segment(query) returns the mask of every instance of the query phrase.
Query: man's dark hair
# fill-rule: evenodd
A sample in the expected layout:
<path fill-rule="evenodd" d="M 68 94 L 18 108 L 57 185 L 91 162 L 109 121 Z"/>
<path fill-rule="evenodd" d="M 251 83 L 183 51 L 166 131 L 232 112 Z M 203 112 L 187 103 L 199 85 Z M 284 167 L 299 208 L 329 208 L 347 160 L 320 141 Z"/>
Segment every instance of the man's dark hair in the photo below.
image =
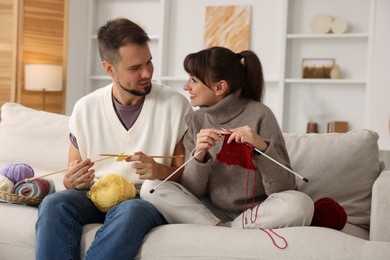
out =
<path fill-rule="evenodd" d="M 137 24 L 125 18 L 115 18 L 117 19 L 110 20 L 104 25 L 99 28 L 97 37 L 99 53 L 102 61 L 106 60 L 115 66 L 119 62 L 121 58 L 119 54 L 119 48 L 128 44 L 132 44 L 141 45 L 147 44 L 150 39 L 146 32 Z"/>

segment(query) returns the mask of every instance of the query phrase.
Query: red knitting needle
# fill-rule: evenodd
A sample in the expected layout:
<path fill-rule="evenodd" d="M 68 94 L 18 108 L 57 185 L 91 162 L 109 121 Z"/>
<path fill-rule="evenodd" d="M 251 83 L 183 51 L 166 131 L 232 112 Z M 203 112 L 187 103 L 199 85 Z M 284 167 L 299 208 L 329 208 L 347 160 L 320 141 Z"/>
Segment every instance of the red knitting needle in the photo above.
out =
<path fill-rule="evenodd" d="M 262 152 L 258 149 L 254 147 L 254 149 L 255 151 L 269 159 L 280 166 L 293 174 L 297 177 L 303 180 L 303 181 L 307 183 L 309 181 L 308 179 L 303 177 L 297 173 L 293 171 L 287 167 L 277 161 L 271 157 Z M 232 133 L 231 131 L 223 128 L 221 128 L 221 130 L 226 131 Z M 250 146 L 252 146 L 251 144 L 245 143 L 246 144 Z"/>

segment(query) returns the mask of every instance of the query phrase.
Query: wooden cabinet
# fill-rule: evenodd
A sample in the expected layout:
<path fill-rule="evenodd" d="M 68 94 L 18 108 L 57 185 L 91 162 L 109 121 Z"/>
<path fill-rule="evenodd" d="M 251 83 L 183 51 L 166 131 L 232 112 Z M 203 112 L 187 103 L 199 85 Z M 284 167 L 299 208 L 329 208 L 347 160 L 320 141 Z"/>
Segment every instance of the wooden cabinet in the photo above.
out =
<path fill-rule="evenodd" d="M 12 0 L 0 0 L 0 72 L 0 106 L 6 102 L 11 101 L 16 101 L 16 89 L 17 47 L 16 49 L 17 43 L 18 5 L 18 1 Z"/>
<path fill-rule="evenodd" d="M 1 104 L 8 101 L 17 102 L 29 107 L 37 109 L 42 109 L 42 91 L 26 91 L 24 87 L 24 66 L 27 64 L 50 64 L 61 65 L 63 68 L 63 89 L 59 92 L 46 92 L 46 110 L 51 112 L 64 113 L 65 109 L 65 91 L 67 39 L 67 0 L 0 0 L 0 4 L 4 2 L 5 9 L 1 8 L 0 12 L 4 12 L 8 15 L 0 15 L 0 30 L 5 32 L 6 39 L 0 38 L 0 50 L 5 52 L 5 56 L 1 55 L 0 62 L 0 77 L 5 84 L 1 86 L 2 95 L 0 100 Z M 12 47 L 4 51 L 7 46 Z M 12 26 L 11 30 L 7 27 Z"/>

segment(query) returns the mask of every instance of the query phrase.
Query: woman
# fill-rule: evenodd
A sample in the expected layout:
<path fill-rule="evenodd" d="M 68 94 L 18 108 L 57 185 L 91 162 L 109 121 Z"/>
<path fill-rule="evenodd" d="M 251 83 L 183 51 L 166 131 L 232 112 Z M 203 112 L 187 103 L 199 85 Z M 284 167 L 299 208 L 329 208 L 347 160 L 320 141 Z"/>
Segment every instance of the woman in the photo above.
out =
<path fill-rule="evenodd" d="M 296 191 L 295 176 L 266 157 L 259 154 L 253 154 L 252 162 L 255 170 L 245 169 L 236 165 L 227 165 L 218 161 L 217 156 L 221 151 L 224 138 L 227 138 L 226 145 L 234 143 L 249 145 L 261 151 L 287 167 L 291 166 L 282 133 L 272 111 L 261 102 L 264 88 L 264 83 L 261 62 L 255 53 L 247 50 L 237 54 L 224 47 L 212 47 L 187 56 L 184 61 L 184 68 L 190 77 L 184 88 L 190 95 L 191 105 L 201 107 L 191 115 L 188 131 L 184 138 L 187 160 L 194 156 L 186 165 L 180 183 L 165 182 L 153 193 L 148 192 L 160 181 L 145 182 L 142 188 L 141 196 L 152 203 L 170 223 L 193 223 L 246 228 L 273 228 L 304 225 L 310 225 L 314 210 L 313 202 L 306 194 Z"/>

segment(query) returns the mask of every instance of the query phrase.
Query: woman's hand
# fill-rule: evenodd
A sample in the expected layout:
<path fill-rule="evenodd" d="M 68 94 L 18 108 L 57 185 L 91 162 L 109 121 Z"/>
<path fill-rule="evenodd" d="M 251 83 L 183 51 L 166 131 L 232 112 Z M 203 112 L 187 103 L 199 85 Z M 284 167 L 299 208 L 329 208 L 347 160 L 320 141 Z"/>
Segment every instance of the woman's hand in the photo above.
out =
<path fill-rule="evenodd" d="M 247 125 L 245 126 L 239 127 L 234 129 L 230 129 L 227 131 L 231 133 L 231 135 L 228 140 L 227 143 L 231 143 L 234 139 L 237 143 L 247 143 L 253 146 L 263 152 L 268 148 L 268 144 L 255 132 L 248 126 Z M 222 133 L 226 134 L 227 130 Z"/>
<path fill-rule="evenodd" d="M 78 160 L 72 161 L 69 165 L 69 167 L 65 174 L 64 179 L 64 184 L 66 188 L 71 189 L 71 188 L 83 190 L 81 189 L 90 189 L 93 183 L 93 181 L 95 177 L 95 170 L 90 168 L 95 164 L 89 159 L 87 159 L 82 161 Z"/>
<path fill-rule="evenodd" d="M 212 148 L 215 145 L 216 141 L 220 141 L 221 139 L 221 135 L 222 131 L 217 129 L 202 129 L 197 135 L 195 150 L 195 154 L 202 150 L 195 158 L 199 161 L 202 162 L 208 150 Z"/>

